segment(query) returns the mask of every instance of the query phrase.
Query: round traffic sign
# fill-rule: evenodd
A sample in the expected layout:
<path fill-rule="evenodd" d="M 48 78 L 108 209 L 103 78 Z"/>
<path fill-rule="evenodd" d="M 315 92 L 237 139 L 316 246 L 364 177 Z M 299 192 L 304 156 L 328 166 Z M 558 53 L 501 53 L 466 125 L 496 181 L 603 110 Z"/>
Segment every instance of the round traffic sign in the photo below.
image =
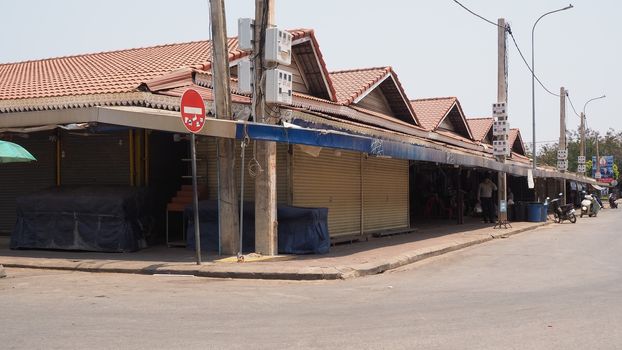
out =
<path fill-rule="evenodd" d="M 203 127 L 205 123 L 205 104 L 200 94 L 195 89 L 188 89 L 182 94 L 180 105 L 181 119 L 187 130 L 193 133 L 199 132 Z"/>

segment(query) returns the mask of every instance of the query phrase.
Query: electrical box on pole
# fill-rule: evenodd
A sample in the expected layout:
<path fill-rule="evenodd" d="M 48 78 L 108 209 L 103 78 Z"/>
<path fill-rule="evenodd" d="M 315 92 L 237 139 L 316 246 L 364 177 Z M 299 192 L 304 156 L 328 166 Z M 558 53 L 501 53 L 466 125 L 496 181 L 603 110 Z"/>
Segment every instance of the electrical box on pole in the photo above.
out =
<path fill-rule="evenodd" d="M 287 65 L 291 64 L 291 58 L 292 36 L 289 32 L 274 27 L 266 29 L 265 44 L 265 58 L 267 62 L 269 62 Z"/>
<path fill-rule="evenodd" d="M 292 74 L 286 71 L 278 69 L 273 69 L 265 71 L 265 99 L 266 103 L 281 104 L 292 104 Z"/>
<path fill-rule="evenodd" d="M 238 64 L 238 92 L 245 94 L 252 94 L 253 90 L 253 74 L 251 61 L 247 59 L 242 59 Z"/>
<path fill-rule="evenodd" d="M 238 48 L 243 51 L 253 51 L 253 44 L 254 20 L 247 18 L 239 18 L 238 21 Z"/>

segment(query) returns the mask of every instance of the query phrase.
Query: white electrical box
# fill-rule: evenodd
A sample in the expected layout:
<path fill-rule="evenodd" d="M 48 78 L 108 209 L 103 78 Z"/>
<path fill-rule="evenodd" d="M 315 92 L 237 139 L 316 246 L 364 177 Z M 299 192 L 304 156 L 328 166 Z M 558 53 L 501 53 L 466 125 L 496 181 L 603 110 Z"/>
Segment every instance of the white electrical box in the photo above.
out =
<path fill-rule="evenodd" d="M 507 119 L 507 107 L 505 102 L 501 102 L 499 103 L 493 103 L 493 117 L 498 118 L 503 118 L 504 121 L 506 117 Z"/>
<path fill-rule="evenodd" d="M 567 149 L 559 149 L 557 152 L 557 159 L 560 160 L 566 160 L 568 155 Z"/>
<path fill-rule="evenodd" d="M 585 164 L 586 160 L 585 156 L 578 156 L 578 164 Z"/>
<path fill-rule="evenodd" d="M 508 156 L 512 153 L 510 153 L 510 149 L 507 141 L 503 140 L 497 140 L 493 141 L 493 155 L 497 156 L 506 155 L 504 156 Z"/>
<path fill-rule="evenodd" d="M 564 171 L 568 169 L 568 161 L 566 160 L 558 160 L 557 163 L 557 169 L 561 171 Z"/>
<path fill-rule="evenodd" d="M 254 24 L 254 20 L 247 18 L 239 18 L 238 21 L 238 48 L 243 51 L 252 51 L 253 49 Z"/>
<path fill-rule="evenodd" d="M 286 104 L 292 104 L 292 74 L 286 71 L 278 69 L 272 69 L 265 72 L 266 76 L 265 83 L 265 103 Z"/>
<path fill-rule="evenodd" d="M 266 29 L 265 42 L 265 59 L 269 62 L 273 62 L 285 65 L 289 65 L 291 62 L 291 57 L 292 35 L 288 32 L 274 27 Z"/>
<path fill-rule="evenodd" d="M 251 94 L 253 91 L 253 74 L 250 60 L 246 59 L 242 59 L 238 64 L 238 92 L 245 94 Z"/>
<path fill-rule="evenodd" d="M 493 126 L 493 135 L 496 136 L 503 136 L 508 135 L 509 131 L 509 124 L 507 121 L 503 120 L 501 121 L 494 121 Z"/>
<path fill-rule="evenodd" d="M 577 172 L 580 173 L 585 173 L 586 169 L 586 168 L 585 164 L 579 164 L 577 167 Z"/>

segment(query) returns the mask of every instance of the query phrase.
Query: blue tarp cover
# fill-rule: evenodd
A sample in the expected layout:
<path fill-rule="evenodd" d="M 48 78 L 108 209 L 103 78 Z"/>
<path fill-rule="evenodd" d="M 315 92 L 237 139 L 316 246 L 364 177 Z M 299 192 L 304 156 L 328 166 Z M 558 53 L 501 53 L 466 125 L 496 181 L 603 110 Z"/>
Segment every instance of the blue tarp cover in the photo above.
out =
<path fill-rule="evenodd" d="M 329 252 L 330 242 L 327 222 L 328 208 L 307 208 L 278 205 L 277 210 L 278 232 L 278 252 L 282 254 L 321 254 Z M 199 208 L 200 236 L 202 250 L 211 251 L 218 251 L 218 209 L 216 201 L 199 201 Z M 247 201 L 244 205 L 243 226 L 243 249 L 245 253 L 255 251 L 255 204 Z M 188 248 L 194 249 L 195 245 L 194 221 L 192 205 L 185 208 L 184 217 L 188 223 L 186 231 L 187 243 Z"/>
<path fill-rule="evenodd" d="M 146 192 L 138 188 L 121 186 L 67 186 L 51 188 L 17 198 L 17 221 L 11 237 L 10 249 L 50 249 L 116 252 L 130 252 L 145 246 L 144 236 L 149 218 L 147 207 L 149 202 L 146 198 Z"/>

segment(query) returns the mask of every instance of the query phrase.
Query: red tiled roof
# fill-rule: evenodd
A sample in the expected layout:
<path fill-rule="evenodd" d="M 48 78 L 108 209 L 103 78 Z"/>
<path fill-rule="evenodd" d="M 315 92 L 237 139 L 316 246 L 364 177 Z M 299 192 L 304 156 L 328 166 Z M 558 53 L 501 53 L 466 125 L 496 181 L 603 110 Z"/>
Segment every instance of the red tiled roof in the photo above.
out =
<path fill-rule="evenodd" d="M 136 90 L 140 84 L 182 68 L 192 68 L 200 70 L 210 69 L 211 54 L 211 42 L 207 41 L 192 42 L 80 55 L 21 62 L 0 64 L 0 100 L 11 100 L 35 98 L 132 92 Z M 234 60 L 249 54 L 237 49 L 237 38 L 228 38 L 229 60 Z M 298 29 L 291 31 L 295 40 L 304 36 L 313 36 L 313 30 Z M 328 75 L 324 65 L 325 74 Z"/>
<path fill-rule="evenodd" d="M 369 68 L 331 72 L 329 74 L 332 81 L 336 92 L 337 102 L 345 104 L 350 104 L 357 98 L 392 71 L 390 67 L 377 67 L 375 68 Z"/>
<path fill-rule="evenodd" d="M 492 127 L 493 125 L 493 117 L 485 117 L 483 118 L 468 118 L 466 119 L 471 130 L 474 140 L 477 141 L 482 142 Z"/>
<path fill-rule="evenodd" d="M 517 128 L 511 128 L 509 134 L 508 140 L 509 144 L 512 149 L 512 151 L 516 152 L 520 154 L 524 154 L 525 152 L 525 148 L 523 143 L 522 138 L 520 135 L 520 130 Z M 518 138 L 518 140 L 520 145 L 520 150 L 518 150 L 513 147 Z"/>
<path fill-rule="evenodd" d="M 442 97 L 438 98 L 434 98 L 411 100 L 411 104 L 419 121 L 421 126 L 428 131 L 432 131 L 436 129 L 450 110 L 456 101 L 456 97 Z"/>

